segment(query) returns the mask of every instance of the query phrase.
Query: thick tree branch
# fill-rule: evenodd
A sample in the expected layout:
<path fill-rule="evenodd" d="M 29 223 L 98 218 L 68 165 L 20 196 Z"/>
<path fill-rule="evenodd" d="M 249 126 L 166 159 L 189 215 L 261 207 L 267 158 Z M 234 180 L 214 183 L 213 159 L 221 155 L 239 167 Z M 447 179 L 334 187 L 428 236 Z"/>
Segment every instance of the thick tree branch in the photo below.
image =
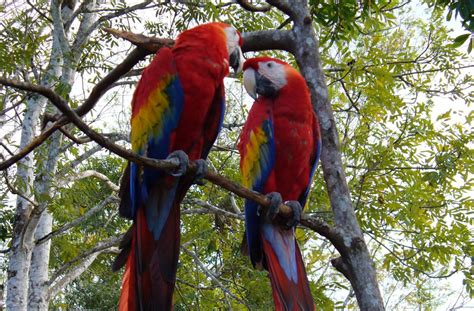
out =
<path fill-rule="evenodd" d="M 71 282 L 81 275 L 84 271 L 88 269 L 91 264 L 93 263 L 100 253 L 101 252 L 96 252 L 91 254 L 87 257 L 80 263 L 72 269 L 65 275 L 57 281 L 54 285 L 49 287 L 47 296 L 51 299 L 59 293 L 59 292 Z"/>
<path fill-rule="evenodd" d="M 257 51 L 270 50 L 283 50 L 292 53 L 294 52 L 294 36 L 291 31 L 283 30 L 263 30 L 265 31 L 246 32 L 242 34 L 244 41 L 242 48 L 243 52 Z"/>
<path fill-rule="evenodd" d="M 161 170 L 171 170 L 177 167 L 178 163 L 175 159 L 163 160 L 158 160 L 139 156 L 133 152 L 117 145 L 102 135 L 93 130 L 86 124 L 81 119 L 74 111 L 70 109 L 65 100 L 48 88 L 40 86 L 3 78 L 0 77 L 0 83 L 24 90 L 35 92 L 48 98 L 51 102 L 54 105 L 85 134 L 100 145 L 118 155 L 130 161 L 151 167 Z M 208 171 L 204 178 L 219 186 L 244 198 L 253 200 L 263 207 L 267 208 L 270 203 L 266 196 L 254 191 L 245 188 L 212 171 Z M 301 224 L 313 230 L 329 239 L 334 243 L 339 243 L 338 233 L 321 220 L 309 217 L 303 213 L 301 220 Z M 290 217 L 292 213 L 291 207 L 281 204 L 279 213 L 284 217 Z M 195 163 L 190 163 L 189 169 L 192 173 L 196 168 Z"/>
<path fill-rule="evenodd" d="M 281 30 L 264 30 L 266 31 L 261 31 L 242 33 L 244 41 L 242 48 L 243 52 L 267 50 L 272 49 L 284 50 L 292 53 L 294 47 L 293 42 L 294 38 L 291 31 Z M 135 45 L 147 51 L 149 54 L 157 52 L 162 46 L 171 46 L 174 44 L 174 40 L 170 39 L 144 36 L 144 35 L 131 32 L 118 30 L 110 28 L 104 28 L 105 31 L 130 42 Z"/>
<path fill-rule="evenodd" d="M 155 53 L 161 48 L 166 46 L 169 47 L 173 46 L 175 40 L 166 38 L 149 37 L 142 34 L 132 33 L 134 32 L 123 31 L 111 28 L 103 28 L 103 30 L 115 36 L 123 39 L 128 41 L 136 46 L 146 50 L 150 53 Z"/>

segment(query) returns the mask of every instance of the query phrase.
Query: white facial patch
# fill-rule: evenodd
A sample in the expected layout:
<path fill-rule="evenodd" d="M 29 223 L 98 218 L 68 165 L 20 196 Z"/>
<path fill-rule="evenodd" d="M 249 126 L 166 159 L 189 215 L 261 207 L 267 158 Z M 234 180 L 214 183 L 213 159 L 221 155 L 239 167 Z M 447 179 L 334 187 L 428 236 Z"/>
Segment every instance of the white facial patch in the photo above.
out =
<path fill-rule="evenodd" d="M 236 30 L 232 27 L 226 27 L 224 30 L 226 35 L 227 45 L 227 49 L 229 56 L 235 49 L 235 48 L 239 47 L 239 36 Z"/>
<path fill-rule="evenodd" d="M 285 67 L 283 64 L 278 63 L 274 61 L 269 61 L 265 62 L 260 62 L 258 72 L 272 82 L 276 89 L 278 90 L 285 86 L 287 83 Z"/>
<path fill-rule="evenodd" d="M 235 28 L 231 27 L 226 27 L 224 30 L 226 35 L 227 47 L 228 56 L 230 57 L 231 54 L 235 52 L 235 50 L 238 50 L 239 56 L 239 62 L 240 66 L 238 70 L 239 71 L 241 71 L 244 60 L 242 52 L 239 44 L 240 38 Z"/>

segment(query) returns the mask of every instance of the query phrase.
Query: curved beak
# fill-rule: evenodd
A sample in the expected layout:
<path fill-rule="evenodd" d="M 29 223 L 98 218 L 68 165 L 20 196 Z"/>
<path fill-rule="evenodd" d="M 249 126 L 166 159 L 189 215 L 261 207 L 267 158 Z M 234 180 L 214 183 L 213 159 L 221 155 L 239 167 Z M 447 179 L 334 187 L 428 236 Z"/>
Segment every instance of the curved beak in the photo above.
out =
<path fill-rule="evenodd" d="M 253 68 L 249 68 L 244 71 L 243 76 L 243 82 L 245 89 L 250 96 L 255 100 L 257 99 L 257 89 L 256 76 L 256 72 Z"/>
<path fill-rule="evenodd" d="M 272 98 L 276 96 L 278 91 L 272 81 L 252 68 L 249 68 L 244 71 L 243 76 L 244 82 L 244 86 L 246 90 L 251 97 L 256 100 L 257 99 L 257 95 L 261 95 L 265 97 Z"/>
<path fill-rule="evenodd" d="M 244 60 L 242 52 L 240 47 L 238 45 L 230 55 L 229 58 L 229 63 L 230 65 L 233 69 L 235 73 L 238 73 L 243 70 L 242 69 Z"/>

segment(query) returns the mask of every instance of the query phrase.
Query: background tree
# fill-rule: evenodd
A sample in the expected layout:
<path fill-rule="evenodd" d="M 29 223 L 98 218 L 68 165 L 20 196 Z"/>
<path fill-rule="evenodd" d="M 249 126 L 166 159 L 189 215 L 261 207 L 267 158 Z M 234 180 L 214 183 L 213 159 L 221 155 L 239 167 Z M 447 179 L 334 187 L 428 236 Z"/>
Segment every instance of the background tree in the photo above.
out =
<path fill-rule="evenodd" d="M 298 237 L 306 259 L 314 297 L 318 308 L 355 307 L 354 290 L 362 310 L 373 303 L 380 307 L 381 299 L 370 300 L 358 287 L 361 281 L 354 273 L 365 273 L 351 268 L 361 256 L 367 268 L 371 268 L 367 250 L 375 262 L 386 308 L 390 310 L 412 306 L 441 306 L 442 283 L 429 280 L 450 279 L 463 280 L 464 288 L 456 305 L 464 304 L 472 293 L 472 139 L 472 78 L 468 69 L 474 66 L 471 57 L 455 47 L 460 44 L 445 24 L 445 3 L 384 1 L 370 2 L 345 1 L 335 2 L 308 1 L 308 13 L 303 3 L 290 1 L 244 2 L 146 1 L 131 5 L 123 1 L 70 3 L 53 1 L 3 2 L 0 6 L 2 16 L 0 40 L 1 76 L 43 86 L 60 95 L 92 127 L 111 140 L 127 147 L 129 105 L 134 83 L 146 61 L 130 69 L 149 52 L 142 48 L 134 49 L 126 42 L 103 31 L 103 26 L 169 38 L 195 24 L 213 20 L 227 21 L 245 32 L 246 50 L 276 49 L 290 51 L 265 51 L 299 65 L 309 84 L 325 135 L 322 169 L 318 170 L 308 207 L 310 219 L 317 220 L 313 229 L 329 238 L 335 244 L 307 229 L 298 230 Z M 110 273 L 109 267 L 118 241 L 128 225 L 116 215 L 116 193 L 123 160 L 106 152 L 63 118 L 57 122 L 54 98 L 49 102 L 37 93 L 4 86 L 0 91 L 0 143 L 4 184 L 0 185 L 3 223 L 0 229 L 8 259 L 3 260 L 3 276 L 8 288 L 6 304 L 12 309 L 59 307 L 110 308 L 116 307 L 121 275 Z M 271 307 L 269 284 L 265 272 L 254 271 L 239 251 L 243 232 L 242 199 L 209 182 L 205 187 L 196 187 L 187 195 L 182 224 L 183 242 L 176 293 L 176 309 L 208 309 L 212 307 L 266 309 Z M 233 79 L 228 82 L 228 110 L 223 131 L 210 157 L 211 166 L 231 180 L 239 181 L 235 144 L 248 107 L 238 80 Z M 52 136 L 13 167 L 6 168 L 19 152 L 48 136 Z M 358 217 L 367 247 L 351 217 L 352 207 Z M 348 248 L 338 242 L 341 235 L 358 242 Z M 344 277 L 327 263 L 330 261 L 352 281 L 353 289 Z M 337 260 L 337 250 L 344 256 Z M 1 84 L 12 85 L 2 78 Z"/>

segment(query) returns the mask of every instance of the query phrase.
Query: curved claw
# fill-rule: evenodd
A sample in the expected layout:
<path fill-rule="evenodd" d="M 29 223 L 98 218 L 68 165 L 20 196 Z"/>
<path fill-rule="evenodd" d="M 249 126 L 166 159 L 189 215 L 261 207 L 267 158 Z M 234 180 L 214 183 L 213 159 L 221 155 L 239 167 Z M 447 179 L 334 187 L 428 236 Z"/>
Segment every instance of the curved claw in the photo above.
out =
<path fill-rule="evenodd" d="M 206 174 L 208 170 L 208 165 L 206 160 L 204 159 L 197 159 L 195 162 L 197 167 L 196 172 L 194 179 L 194 183 L 199 184 L 197 185 L 202 185 L 204 184 L 204 180 L 203 179 Z"/>
<path fill-rule="evenodd" d="M 292 228 L 296 226 L 300 221 L 301 220 L 302 208 L 301 204 L 297 201 L 286 201 L 285 204 L 291 208 L 293 212 L 293 215 L 290 220 L 287 221 L 286 225 L 290 228 Z"/>
<path fill-rule="evenodd" d="M 177 177 L 179 177 L 185 174 L 187 170 L 189 162 L 189 160 L 188 156 L 184 151 L 180 150 L 175 150 L 177 151 L 174 151 L 168 155 L 167 159 L 171 159 L 174 158 L 178 160 L 179 161 L 179 165 L 177 168 L 170 172 L 170 175 Z"/>
<path fill-rule="evenodd" d="M 276 216 L 277 215 L 279 210 L 279 206 L 282 202 L 282 198 L 280 193 L 278 192 L 271 192 L 266 195 L 266 196 L 270 201 L 270 205 L 267 212 L 266 218 L 269 220 L 273 220 Z"/>

